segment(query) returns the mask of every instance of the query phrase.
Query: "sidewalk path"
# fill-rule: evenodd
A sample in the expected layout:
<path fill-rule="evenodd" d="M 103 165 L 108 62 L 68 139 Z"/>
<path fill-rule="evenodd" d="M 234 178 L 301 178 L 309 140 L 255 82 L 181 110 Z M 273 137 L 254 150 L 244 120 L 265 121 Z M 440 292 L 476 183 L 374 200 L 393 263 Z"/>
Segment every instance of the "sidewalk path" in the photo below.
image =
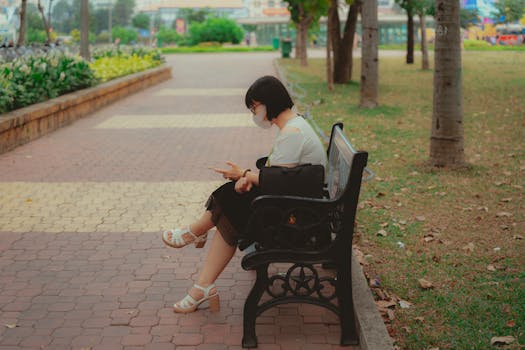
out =
<path fill-rule="evenodd" d="M 208 54 L 167 56 L 168 63 L 173 66 L 173 79 L 155 87 L 131 96 L 71 125 L 0 156 L 0 349 L 240 349 L 242 326 L 242 307 L 255 275 L 240 268 L 240 251 L 217 282 L 221 299 L 221 312 L 213 314 L 206 310 L 187 315 L 174 314 L 170 306 L 185 294 L 204 259 L 207 248 L 200 250 L 193 247 L 177 250 L 165 247 L 160 240 L 160 230 L 182 225 L 201 213 L 208 195 L 222 180 L 207 167 L 222 166 L 225 160 L 234 160 L 244 167 L 254 167 L 255 159 L 268 153 L 274 133 L 255 128 L 244 105 L 244 92 L 257 77 L 273 73 L 272 60 L 278 53 L 252 54 Z M 257 329 L 261 349 L 336 349 L 339 339 L 339 326 L 335 316 L 316 307 L 289 305 L 272 309 L 259 318 Z"/>

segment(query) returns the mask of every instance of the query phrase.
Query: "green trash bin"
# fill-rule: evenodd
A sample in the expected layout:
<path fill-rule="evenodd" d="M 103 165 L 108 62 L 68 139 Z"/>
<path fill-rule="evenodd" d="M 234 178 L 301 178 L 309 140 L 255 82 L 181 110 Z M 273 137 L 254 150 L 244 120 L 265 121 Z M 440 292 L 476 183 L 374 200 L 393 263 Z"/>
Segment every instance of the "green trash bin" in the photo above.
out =
<path fill-rule="evenodd" d="M 281 40 L 281 48 L 282 58 L 289 58 L 292 50 L 292 43 L 291 39 L 285 39 Z"/>
<path fill-rule="evenodd" d="M 274 50 L 278 50 L 279 48 L 279 38 L 273 38 L 272 41 L 272 45 Z"/>

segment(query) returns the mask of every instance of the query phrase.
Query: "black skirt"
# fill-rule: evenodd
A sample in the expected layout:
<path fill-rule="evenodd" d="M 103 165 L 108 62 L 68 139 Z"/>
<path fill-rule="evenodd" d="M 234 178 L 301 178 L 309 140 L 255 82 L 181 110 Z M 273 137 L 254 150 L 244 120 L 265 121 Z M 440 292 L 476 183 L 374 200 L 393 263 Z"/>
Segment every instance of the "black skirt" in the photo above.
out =
<path fill-rule="evenodd" d="M 237 193 L 235 190 L 235 182 L 228 182 L 216 189 L 210 196 L 205 206 L 207 210 L 211 211 L 212 215 L 212 221 L 226 242 L 232 246 L 238 246 L 239 240 L 243 240 L 243 246 L 247 246 L 247 243 L 251 240 L 245 231 L 251 211 L 251 203 L 260 193 L 258 187 L 254 186 L 248 193 Z"/>

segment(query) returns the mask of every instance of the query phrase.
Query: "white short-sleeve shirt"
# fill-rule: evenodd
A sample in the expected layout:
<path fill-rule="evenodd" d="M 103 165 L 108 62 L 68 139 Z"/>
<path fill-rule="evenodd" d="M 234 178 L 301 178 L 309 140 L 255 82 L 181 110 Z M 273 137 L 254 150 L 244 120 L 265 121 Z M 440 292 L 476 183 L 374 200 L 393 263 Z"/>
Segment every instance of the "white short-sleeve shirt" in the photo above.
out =
<path fill-rule="evenodd" d="M 288 121 L 286 125 L 280 130 L 275 139 L 273 144 L 272 151 L 268 159 L 267 165 L 271 166 L 276 165 L 318 164 L 326 166 L 327 160 L 326 153 L 320 140 L 313 129 L 303 117 L 297 116 Z"/>

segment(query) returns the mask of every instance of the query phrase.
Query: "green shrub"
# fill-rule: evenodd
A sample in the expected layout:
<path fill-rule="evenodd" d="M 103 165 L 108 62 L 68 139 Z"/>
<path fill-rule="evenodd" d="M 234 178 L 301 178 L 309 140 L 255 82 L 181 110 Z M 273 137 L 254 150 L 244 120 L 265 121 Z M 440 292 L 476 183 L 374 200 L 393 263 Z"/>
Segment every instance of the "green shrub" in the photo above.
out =
<path fill-rule="evenodd" d="M 94 85 L 97 81 L 93 72 L 85 61 L 80 58 L 55 52 L 42 55 L 21 57 L 11 62 L 0 65 L 0 112 L 4 112 L 47 100 L 58 96 L 62 94 Z"/>
<path fill-rule="evenodd" d="M 157 40 L 162 44 L 177 44 L 182 40 L 182 36 L 175 31 L 177 30 L 165 28 L 161 28 L 157 34 L 156 35 Z"/>
<path fill-rule="evenodd" d="M 98 79 L 103 82 L 119 77 L 142 71 L 151 68 L 158 66 L 161 62 L 148 55 L 141 57 L 137 55 L 127 56 L 129 57 L 122 56 L 106 57 L 102 57 L 96 60 L 90 65 Z"/>
<path fill-rule="evenodd" d="M 138 34 L 136 30 L 117 26 L 117 27 L 112 28 L 112 36 L 115 41 L 118 37 L 120 40 L 120 44 L 128 44 L 133 42 L 137 42 L 138 38 Z"/>
<path fill-rule="evenodd" d="M 37 30 L 30 28 L 29 28 L 26 35 L 26 42 L 29 43 L 45 43 L 47 40 L 47 36 L 45 30 Z"/>
<path fill-rule="evenodd" d="M 464 48 L 467 49 L 471 49 L 486 48 L 491 46 L 488 42 L 480 40 L 476 40 L 466 39 L 463 42 Z"/>
<path fill-rule="evenodd" d="M 0 114 L 11 110 L 14 103 L 15 93 L 12 88 L 12 84 L 0 73 Z"/>
<path fill-rule="evenodd" d="M 189 28 L 190 36 L 190 41 L 192 45 L 196 45 L 202 42 L 217 42 L 221 43 L 230 42 L 234 44 L 239 44 L 243 37 L 243 30 L 232 20 L 224 18 L 208 18 L 205 22 L 199 23 L 192 23 Z"/>
<path fill-rule="evenodd" d="M 70 33 L 70 34 L 72 38 L 73 42 L 78 43 L 80 42 L 80 31 L 77 29 L 73 29 Z M 94 33 L 90 32 L 89 35 L 89 41 L 91 44 L 95 43 L 95 41 L 96 37 Z"/>
<path fill-rule="evenodd" d="M 101 31 L 96 37 L 95 42 L 98 43 L 108 43 L 110 38 L 109 32 L 107 31 Z"/>

